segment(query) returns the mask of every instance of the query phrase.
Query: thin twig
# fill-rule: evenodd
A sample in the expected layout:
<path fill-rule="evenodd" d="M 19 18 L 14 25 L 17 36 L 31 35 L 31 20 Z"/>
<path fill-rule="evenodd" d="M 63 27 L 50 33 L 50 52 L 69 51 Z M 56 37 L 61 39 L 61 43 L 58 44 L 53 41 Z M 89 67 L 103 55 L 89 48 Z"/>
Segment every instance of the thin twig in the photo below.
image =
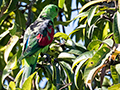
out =
<path fill-rule="evenodd" d="M 61 90 L 67 87 L 68 86 L 72 85 L 72 81 L 71 83 L 66 84 L 62 87 L 58 90 Z"/>

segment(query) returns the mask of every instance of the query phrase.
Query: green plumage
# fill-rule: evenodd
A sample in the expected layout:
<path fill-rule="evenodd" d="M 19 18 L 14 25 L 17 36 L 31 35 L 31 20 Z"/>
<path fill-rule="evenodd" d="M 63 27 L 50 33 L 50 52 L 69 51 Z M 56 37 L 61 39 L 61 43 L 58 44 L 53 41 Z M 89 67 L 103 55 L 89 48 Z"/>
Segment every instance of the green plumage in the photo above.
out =
<path fill-rule="evenodd" d="M 20 61 L 24 59 L 24 67 L 23 65 L 24 70 L 22 76 L 21 84 L 20 87 L 22 87 L 22 86 L 25 81 L 30 75 L 31 74 L 34 72 L 36 65 L 38 57 L 38 54 L 42 52 L 44 52 L 45 49 L 44 48 L 51 43 L 53 39 L 54 29 L 53 20 L 57 15 L 59 10 L 57 6 L 52 4 L 48 5 L 42 10 L 42 11 L 38 17 L 35 21 L 35 22 L 30 25 L 26 30 L 24 35 L 23 46 L 23 50 L 22 54 L 18 60 L 18 62 L 22 62 Z"/>

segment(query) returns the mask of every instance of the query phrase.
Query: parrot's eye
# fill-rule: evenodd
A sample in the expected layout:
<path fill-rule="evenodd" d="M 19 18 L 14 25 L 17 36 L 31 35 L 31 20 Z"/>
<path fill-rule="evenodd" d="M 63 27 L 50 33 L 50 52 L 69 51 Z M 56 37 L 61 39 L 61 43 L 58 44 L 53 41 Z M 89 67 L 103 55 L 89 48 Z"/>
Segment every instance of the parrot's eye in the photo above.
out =
<path fill-rule="evenodd" d="M 58 11 L 57 7 L 56 9 L 55 7 L 56 11 L 57 13 Z"/>

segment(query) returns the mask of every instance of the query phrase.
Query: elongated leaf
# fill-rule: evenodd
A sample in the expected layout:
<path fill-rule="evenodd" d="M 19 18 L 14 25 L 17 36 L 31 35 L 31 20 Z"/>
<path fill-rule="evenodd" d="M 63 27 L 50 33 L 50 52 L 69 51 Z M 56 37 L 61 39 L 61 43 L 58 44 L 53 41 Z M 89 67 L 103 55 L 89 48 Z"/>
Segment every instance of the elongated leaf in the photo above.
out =
<path fill-rule="evenodd" d="M 0 40 L 6 36 L 9 32 L 9 30 L 8 30 L 4 32 L 0 35 Z"/>
<path fill-rule="evenodd" d="M 108 0 L 93 0 L 95 1 L 91 1 L 86 4 L 80 9 L 79 13 L 80 13 L 85 9 L 90 6 L 94 4 L 106 1 Z"/>
<path fill-rule="evenodd" d="M 58 58 L 70 58 L 74 59 L 76 57 L 72 54 L 70 54 L 66 52 L 63 52 L 59 54 Z"/>
<path fill-rule="evenodd" d="M 9 85 L 9 89 L 12 90 L 16 90 L 16 88 L 14 87 L 16 87 L 14 82 L 12 80 Z"/>
<path fill-rule="evenodd" d="M 9 32 L 13 35 L 15 34 L 16 29 L 17 29 L 15 24 L 13 22 L 13 26 L 1 34 L 0 35 L 0 40 L 4 38 Z"/>
<path fill-rule="evenodd" d="M 120 83 L 118 84 L 116 84 L 110 87 L 108 87 L 108 90 L 120 90 Z"/>
<path fill-rule="evenodd" d="M 102 39 L 103 41 L 105 39 L 108 33 L 109 26 L 109 22 L 107 22 L 103 30 Z"/>
<path fill-rule="evenodd" d="M 103 41 L 99 40 L 95 40 L 91 42 L 90 43 L 87 48 L 89 50 L 93 50 L 97 45 L 102 43 L 106 44 L 111 47 L 113 46 L 113 40 L 111 39 L 107 39 Z"/>
<path fill-rule="evenodd" d="M 83 88 L 83 84 L 84 82 L 82 77 L 83 77 L 81 69 L 80 69 L 82 66 L 86 61 L 87 60 L 84 60 L 80 62 L 75 71 L 74 79 L 75 83 L 75 86 L 78 87 L 76 88 L 81 90 Z"/>
<path fill-rule="evenodd" d="M 69 38 L 67 34 L 59 32 L 58 32 L 53 36 L 56 37 L 61 37 L 66 40 Z"/>
<path fill-rule="evenodd" d="M 114 36 L 115 43 L 119 44 L 120 42 L 120 20 L 119 22 L 120 18 L 120 13 L 117 11 L 114 17 L 112 29 L 113 29 L 113 34 L 114 32 L 113 36 Z"/>
<path fill-rule="evenodd" d="M 7 43 L 7 47 L 4 53 L 4 59 L 7 64 L 7 62 L 9 54 L 14 46 L 17 42 L 19 39 L 19 37 L 15 35 L 11 37 L 8 44 Z"/>
<path fill-rule="evenodd" d="M 26 23 L 26 22 L 24 14 L 21 14 L 23 13 L 19 10 L 18 10 L 14 13 L 16 14 L 15 21 L 18 25 L 19 29 L 23 29 L 24 30 L 26 26 L 25 27 Z"/>
<path fill-rule="evenodd" d="M 13 57 L 13 58 L 10 59 L 5 67 L 3 71 L 2 78 L 2 83 L 5 88 L 8 88 L 4 85 L 4 81 L 5 79 L 12 71 L 13 70 L 19 67 L 17 64 L 17 55 L 16 53 Z"/>
<path fill-rule="evenodd" d="M 120 82 L 119 74 L 117 72 L 114 66 L 110 66 L 112 78 L 113 80 L 113 84 L 116 84 Z"/>
<path fill-rule="evenodd" d="M 90 58 L 94 55 L 94 51 L 90 51 L 86 52 L 77 57 L 74 61 L 72 65 L 72 71 L 74 67 L 78 65 L 77 64 L 81 62 L 81 61 L 85 61 Z"/>
<path fill-rule="evenodd" d="M 28 78 L 24 83 L 21 90 L 31 90 L 31 88 L 32 80 L 34 76 L 37 72 L 34 72 L 33 74 L 28 77 Z"/>
<path fill-rule="evenodd" d="M 95 6 L 91 7 L 91 8 L 88 15 L 88 25 L 90 26 L 92 19 L 94 16 L 96 10 L 98 6 Z"/>
<path fill-rule="evenodd" d="M 64 62 L 61 62 L 60 64 L 63 69 L 67 75 L 68 79 L 68 83 L 71 85 L 68 85 L 69 90 L 73 90 L 72 87 L 74 87 L 73 78 L 73 72 L 71 72 L 71 66 L 68 64 Z"/>
<path fill-rule="evenodd" d="M 59 0 L 58 6 L 61 8 L 63 8 L 63 6 L 65 2 L 65 0 Z"/>
<path fill-rule="evenodd" d="M 120 64 L 118 64 L 115 66 L 117 73 L 118 71 L 119 76 L 120 74 L 120 67 L 119 69 L 120 65 Z"/>
<path fill-rule="evenodd" d="M 93 35 L 94 29 L 96 26 L 94 24 L 90 26 L 88 33 L 88 38 L 91 39 L 92 39 Z"/>
<path fill-rule="evenodd" d="M 65 22 L 58 21 L 54 23 L 57 25 L 60 24 L 64 26 L 70 25 L 69 24 L 69 23 L 77 19 L 78 18 L 85 16 L 87 16 L 89 12 L 87 11 L 85 12 L 83 12 L 81 13 L 71 20 L 69 20 Z"/>
<path fill-rule="evenodd" d="M 86 85 L 88 85 L 91 90 L 93 90 L 91 88 L 93 87 L 91 85 L 93 84 L 91 84 L 93 79 L 99 70 L 105 66 L 107 65 L 105 64 L 104 64 L 107 58 L 112 54 L 113 50 L 110 51 L 107 47 L 103 47 L 97 52 L 96 53 L 89 61 L 85 69 L 84 77 Z"/>

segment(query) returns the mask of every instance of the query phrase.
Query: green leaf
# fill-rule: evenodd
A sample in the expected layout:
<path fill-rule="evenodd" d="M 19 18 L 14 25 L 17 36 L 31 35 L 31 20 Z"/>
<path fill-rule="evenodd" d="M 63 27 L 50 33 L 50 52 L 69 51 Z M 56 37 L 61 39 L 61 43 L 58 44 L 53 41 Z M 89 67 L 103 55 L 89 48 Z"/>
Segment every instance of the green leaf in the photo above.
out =
<path fill-rule="evenodd" d="M 59 0 L 58 6 L 61 8 L 63 8 L 63 6 L 65 2 L 65 0 Z"/>
<path fill-rule="evenodd" d="M 77 57 L 74 61 L 72 65 L 72 71 L 74 67 L 78 65 L 77 64 L 83 61 L 83 62 L 90 58 L 94 55 L 94 51 L 88 51 L 84 53 Z"/>
<path fill-rule="evenodd" d="M 118 65 L 115 65 L 116 70 L 120 76 L 120 67 L 119 69 L 120 65 L 120 64 L 116 64 Z"/>
<path fill-rule="evenodd" d="M 19 10 L 16 10 L 15 13 L 16 15 L 15 20 L 16 24 L 19 28 L 19 29 L 23 30 L 22 29 L 24 30 L 26 26 L 26 22 L 24 14 Z"/>
<path fill-rule="evenodd" d="M 0 40 L 6 36 L 9 32 L 9 30 L 6 31 L 1 34 L 0 35 Z"/>
<path fill-rule="evenodd" d="M 85 60 L 84 60 L 80 62 L 75 71 L 74 79 L 75 85 L 77 88 L 77 89 L 81 90 L 83 87 L 83 85 L 84 81 L 82 77 L 83 77 L 81 69 L 80 69 L 82 65 L 87 61 Z"/>
<path fill-rule="evenodd" d="M 68 90 L 73 90 L 72 87 L 74 86 L 73 79 L 73 72 L 71 72 L 71 67 L 68 63 L 62 62 L 61 61 L 60 65 L 63 69 L 65 73 L 66 73 L 68 78 L 68 83 L 71 85 L 68 85 Z"/>
<path fill-rule="evenodd" d="M 4 81 L 5 79 L 12 71 L 13 70 L 19 67 L 17 64 L 17 54 L 15 54 L 8 62 L 3 71 L 2 78 L 2 83 L 5 88 L 7 88 L 5 84 L 4 86 Z"/>
<path fill-rule="evenodd" d="M 72 54 L 70 54 L 66 52 L 63 52 L 59 54 L 58 58 L 68 58 L 72 59 L 77 58 Z"/>
<path fill-rule="evenodd" d="M 91 58 L 87 64 L 87 65 L 84 72 L 85 72 L 84 75 L 84 77 L 86 85 L 88 85 L 91 90 L 92 86 L 90 85 L 92 85 L 92 81 L 93 79 L 100 69 L 101 69 L 105 66 L 107 65 L 103 63 L 105 63 L 105 62 L 111 54 L 112 54 L 113 50 L 110 51 L 107 47 L 103 47 L 98 51 L 97 51 L 95 55 Z"/>
<path fill-rule="evenodd" d="M 107 22 L 103 30 L 102 39 L 103 41 L 105 39 L 108 33 L 109 26 L 109 22 Z"/>
<path fill-rule="evenodd" d="M 92 6 L 89 12 L 88 17 L 88 25 L 90 26 L 92 19 L 94 16 L 96 10 L 98 6 Z"/>
<path fill-rule="evenodd" d="M 119 83 L 117 84 L 116 84 L 110 87 L 108 87 L 108 90 L 120 90 L 120 83 Z"/>
<path fill-rule="evenodd" d="M 66 40 L 69 38 L 67 34 L 59 32 L 58 32 L 53 36 L 56 37 L 61 37 Z"/>
<path fill-rule="evenodd" d="M 88 38 L 91 39 L 92 39 L 93 35 L 94 29 L 96 26 L 94 24 L 90 26 L 88 33 Z"/>
<path fill-rule="evenodd" d="M 0 0 L 0 9 L 3 1 L 3 0 Z"/>
<path fill-rule="evenodd" d="M 90 42 L 87 48 L 89 50 L 94 50 L 92 49 L 96 48 L 97 45 L 102 43 L 107 45 L 111 47 L 112 47 L 114 43 L 112 39 L 106 39 L 102 41 L 100 40 L 94 40 Z"/>
<path fill-rule="evenodd" d="M 24 83 L 21 90 L 31 90 L 31 88 L 32 80 L 34 76 L 37 72 L 35 72 L 31 75 L 30 75 Z"/>
<path fill-rule="evenodd" d="M 16 9 L 16 5 L 18 1 L 19 0 L 10 0 L 9 4 L 5 12 L 6 12 L 0 19 L 0 26 L 9 14 L 10 12 L 15 10 Z"/>
<path fill-rule="evenodd" d="M 7 62 L 9 54 L 10 53 L 12 49 L 15 45 L 19 39 L 19 37 L 15 35 L 11 37 L 8 44 L 7 45 L 6 49 L 4 53 L 4 59 L 7 64 Z"/>
<path fill-rule="evenodd" d="M 86 4 L 81 8 L 79 12 L 81 13 L 82 11 L 88 7 L 89 7 L 94 4 L 95 4 L 106 1 L 108 0 L 93 0 L 95 1 L 91 1 Z"/>
<path fill-rule="evenodd" d="M 117 11 L 115 14 L 112 27 L 113 30 L 113 34 L 114 38 L 116 44 L 119 44 L 120 42 L 120 20 L 119 22 L 120 18 L 120 13 Z"/>
<path fill-rule="evenodd" d="M 77 19 L 78 18 L 85 16 L 87 17 L 89 12 L 87 11 L 85 12 L 83 12 L 81 13 L 71 20 L 69 20 L 65 22 L 58 21 L 54 23 L 57 25 L 60 24 L 64 26 L 65 26 L 69 25 L 69 23 Z"/>
<path fill-rule="evenodd" d="M 76 55 L 80 55 L 82 52 L 78 50 L 72 49 L 67 53 L 75 54 Z"/>
<path fill-rule="evenodd" d="M 120 79 L 118 74 L 114 66 L 111 65 L 110 68 L 113 81 L 113 84 L 116 84 L 120 82 Z"/>
<path fill-rule="evenodd" d="M 10 90 L 16 90 L 16 87 L 15 82 L 11 81 L 10 80 L 9 86 Z"/>

